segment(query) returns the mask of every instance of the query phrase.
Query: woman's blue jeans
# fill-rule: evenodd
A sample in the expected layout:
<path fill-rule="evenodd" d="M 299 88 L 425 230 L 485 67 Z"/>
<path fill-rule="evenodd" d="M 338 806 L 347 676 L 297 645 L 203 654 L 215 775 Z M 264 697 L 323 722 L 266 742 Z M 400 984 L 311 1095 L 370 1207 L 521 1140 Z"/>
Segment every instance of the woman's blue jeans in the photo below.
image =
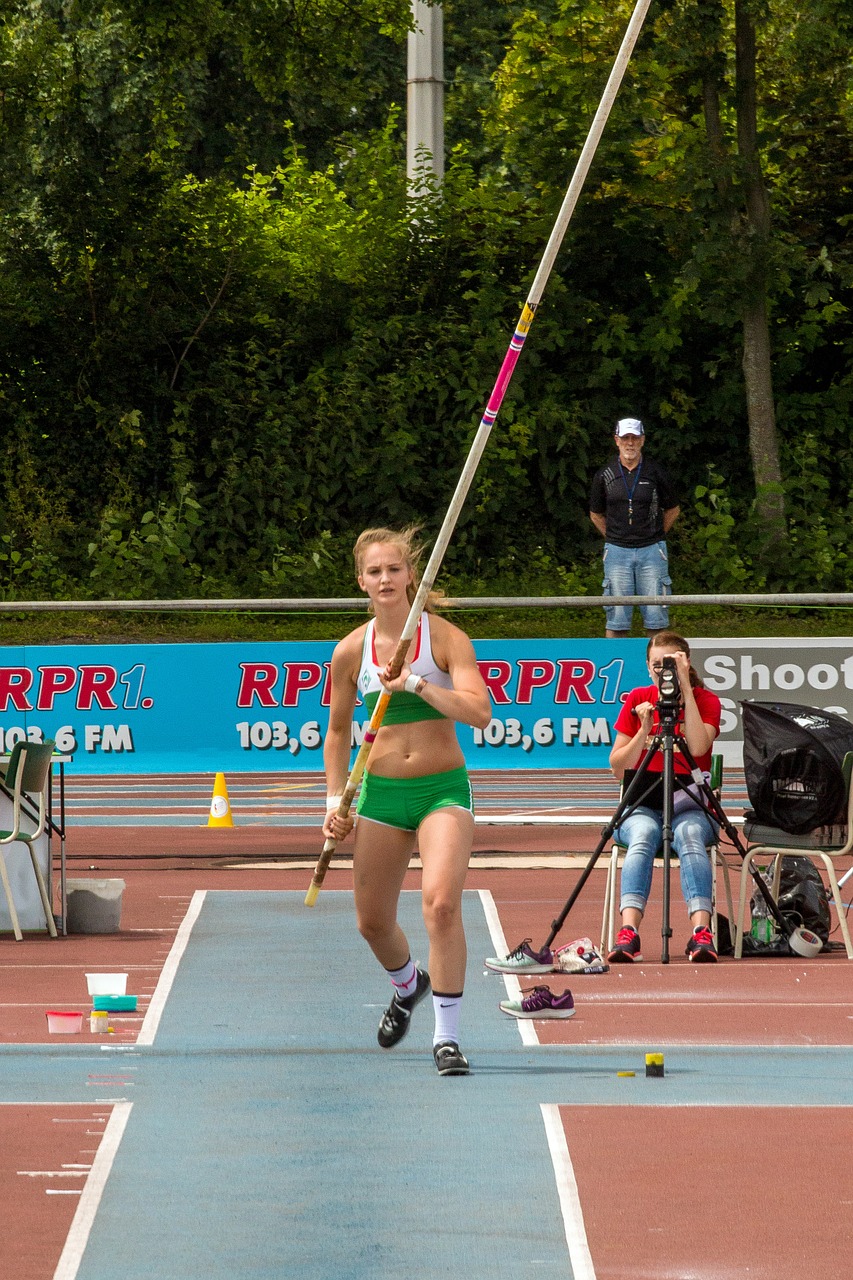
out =
<path fill-rule="evenodd" d="M 717 827 L 702 809 L 689 808 L 673 816 L 672 850 L 678 854 L 682 893 L 690 916 L 696 911 L 712 911 L 712 869 L 707 847 L 715 843 L 717 836 Z M 644 911 L 650 893 L 654 858 L 661 848 L 662 813 L 639 805 L 620 825 L 615 834 L 616 843 L 627 847 L 622 871 L 620 909 L 635 908 Z"/>

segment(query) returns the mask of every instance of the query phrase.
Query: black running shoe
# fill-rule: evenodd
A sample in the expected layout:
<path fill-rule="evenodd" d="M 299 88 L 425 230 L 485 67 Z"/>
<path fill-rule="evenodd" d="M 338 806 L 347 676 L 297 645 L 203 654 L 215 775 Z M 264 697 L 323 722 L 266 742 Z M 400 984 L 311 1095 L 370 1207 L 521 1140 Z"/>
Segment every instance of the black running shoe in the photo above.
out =
<path fill-rule="evenodd" d="M 448 1075 L 469 1075 L 469 1063 L 456 1043 L 452 1041 L 444 1041 L 434 1046 L 433 1053 L 438 1073 L 443 1076 Z"/>
<path fill-rule="evenodd" d="M 391 1048 L 403 1038 L 408 1030 L 412 1011 L 416 1006 L 428 993 L 431 987 L 429 976 L 427 972 L 418 968 L 416 988 L 413 994 L 402 999 L 395 993 L 391 1003 L 385 1011 L 380 1022 L 377 1037 L 379 1045 L 384 1048 Z"/>

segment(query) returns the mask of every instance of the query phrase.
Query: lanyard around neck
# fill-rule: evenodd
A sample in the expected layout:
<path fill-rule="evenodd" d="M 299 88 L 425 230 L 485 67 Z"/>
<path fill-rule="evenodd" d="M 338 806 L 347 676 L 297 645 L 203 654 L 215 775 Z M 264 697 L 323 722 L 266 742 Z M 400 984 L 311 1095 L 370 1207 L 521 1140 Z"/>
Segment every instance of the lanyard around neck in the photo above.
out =
<path fill-rule="evenodd" d="M 637 472 L 633 484 L 629 490 L 624 468 L 620 459 L 619 466 L 624 486 L 628 497 L 629 503 L 632 503 L 633 496 L 640 478 L 642 467 L 642 461 L 638 464 Z"/>
<path fill-rule="evenodd" d="M 628 521 L 629 525 L 633 525 L 633 496 L 640 478 L 642 467 L 642 459 L 639 464 L 633 484 L 630 489 L 625 475 L 625 470 L 620 459 L 619 463 L 620 471 L 622 477 L 628 500 Z"/>

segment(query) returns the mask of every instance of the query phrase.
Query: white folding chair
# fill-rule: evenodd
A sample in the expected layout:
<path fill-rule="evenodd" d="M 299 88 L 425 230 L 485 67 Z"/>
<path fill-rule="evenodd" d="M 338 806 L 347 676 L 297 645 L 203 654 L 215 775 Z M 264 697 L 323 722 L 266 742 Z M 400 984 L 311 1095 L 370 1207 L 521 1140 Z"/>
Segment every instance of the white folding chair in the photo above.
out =
<path fill-rule="evenodd" d="M 771 895 L 777 900 L 784 856 L 805 856 L 824 865 L 848 959 L 853 961 L 853 945 L 834 863 L 853 854 L 853 787 L 850 780 L 853 775 L 853 753 L 847 753 L 842 763 L 846 792 L 846 823 L 819 828 L 810 833 L 795 835 L 780 829 L 756 823 L 747 824 L 744 829 L 748 839 L 756 839 L 744 858 L 741 872 L 739 903 L 735 937 L 735 957 L 742 958 L 745 927 L 744 918 L 749 887 L 753 882 L 751 871 L 756 862 L 763 861 L 772 866 Z"/>
<path fill-rule="evenodd" d="M 42 743 L 19 742 L 12 749 L 5 773 L 0 769 L 0 784 L 12 802 L 12 828 L 7 831 L 0 831 L 0 874 L 16 939 L 22 941 L 19 919 L 12 893 L 2 846 L 20 842 L 27 845 L 37 882 L 48 931 L 52 937 L 58 937 L 50 900 L 35 849 L 35 841 L 45 832 L 47 812 L 47 795 L 52 755 L 56 744 L 52 740 Z M 35 818 L 35 830 L 22 830 L 22 822 L 30 816 Z M 37 814 L 30 814 L 27 801 L 38 806 Z"/>

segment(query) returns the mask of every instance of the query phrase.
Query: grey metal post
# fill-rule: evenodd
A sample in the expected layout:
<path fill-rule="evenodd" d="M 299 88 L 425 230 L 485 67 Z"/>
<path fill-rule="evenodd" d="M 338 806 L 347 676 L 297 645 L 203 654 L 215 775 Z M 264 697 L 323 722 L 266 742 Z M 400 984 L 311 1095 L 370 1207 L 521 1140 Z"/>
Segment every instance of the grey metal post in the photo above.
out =
<path fill-rule="evenodd" d="M 411 190 L 416 194 L 423 185 L 424 174 L 432 172 L 440 183 L 444 173 L 444 85 L 443 58 L 443 9 L 441 4 L 430 5 L 421 0 L 412 0 L 412 13 L 417 29 L 408 35 L 407 79 L 407 175 Z M 419 150 L 427 152 L 428 156 L 418 155 Z"/>

